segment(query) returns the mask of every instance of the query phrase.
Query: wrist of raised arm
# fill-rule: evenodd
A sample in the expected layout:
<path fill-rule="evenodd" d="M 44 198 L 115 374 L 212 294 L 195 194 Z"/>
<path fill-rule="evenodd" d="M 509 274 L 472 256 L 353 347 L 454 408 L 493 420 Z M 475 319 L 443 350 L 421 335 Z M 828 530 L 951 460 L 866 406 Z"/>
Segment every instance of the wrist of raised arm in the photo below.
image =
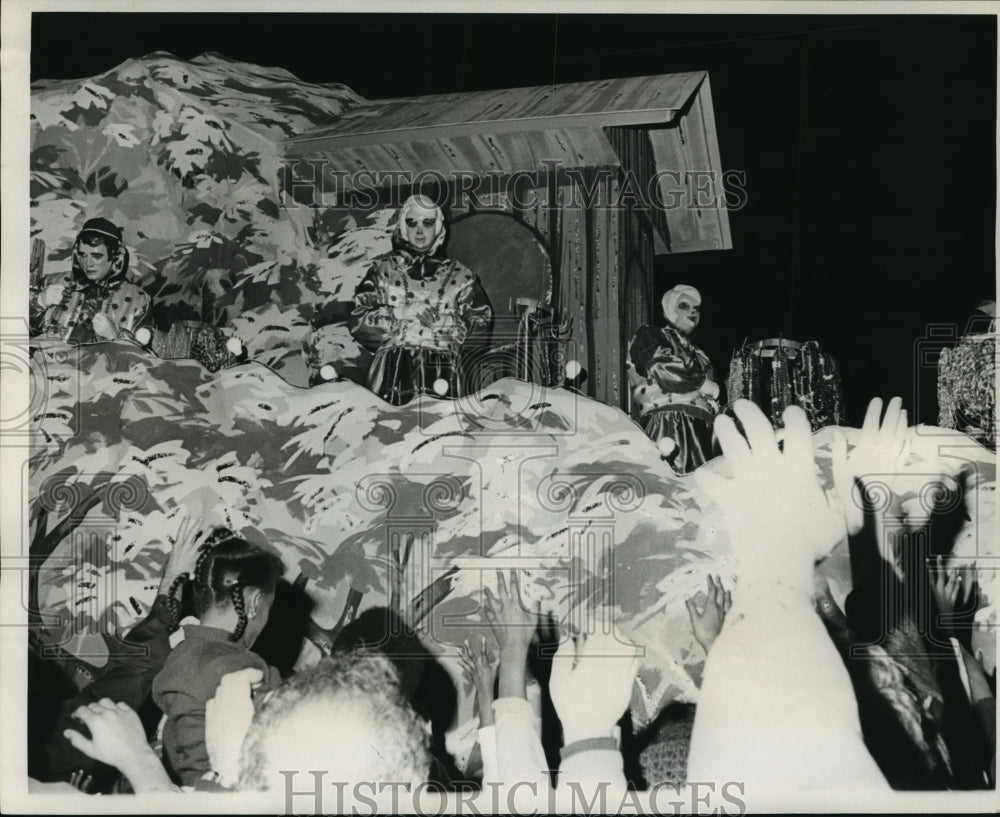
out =
<path fill-rule="evenodd" d="M 129 755 L 119 766 L 120 770 L 130 782 L 137 793 L 148 791 L 173 790 L 174 787 L 159 758 L 153 750 L 148 746 Z"/>
<path fill-rule="evenodd" d="M 571 721 L 563 724 L 563 748 L 568 748 L 574 744 L 579 744 L 585 742 L 614 741 L 615 745 L 609 748 L 617 748 L 617 742 L 620 734 L 616 725 L 607 726 L 593 725 L 582 720 L 578 724 Z"/>
<path fill-rule="evenodd" d="M 501 667 L 499 675 L 499 698 L 513 697 L 520 698 L 526 698 L 526 669 L 523 657 L 520 664 L 514 665 L 510 661 L 505 668 L 501 657 Z"/>

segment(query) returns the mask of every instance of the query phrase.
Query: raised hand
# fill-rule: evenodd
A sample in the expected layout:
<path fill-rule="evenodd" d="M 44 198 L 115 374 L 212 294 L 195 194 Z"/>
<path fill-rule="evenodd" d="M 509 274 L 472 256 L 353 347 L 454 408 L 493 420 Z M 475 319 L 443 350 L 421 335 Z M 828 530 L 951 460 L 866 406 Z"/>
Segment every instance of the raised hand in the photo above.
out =
<path fill-rule="evenodd" d="M 844 536 L 843 511 L 827 499 L 816 473 L 811 428 L 805 412 L 795 405 L 784 410 L 784 449 L 780 450 L 771 422 L 756 405 L 747 400 L 738 400 L 733 408 L 746 434 L 745 440 L 729 416 L 720 415 L 715 421 L 715 431 L 732 474 L 730 479 L 702 468 L 695 472 L 699 484 L 719 505 L 727 524 L 732 548 L 740 563 L 741 587 L 751 579 L 787 585 L 811 593 L 814 562 L 828 553 Z"/>
<path fill-rule="evenodd" d="M 89 730 L 92 736 L 89 740 L 76 730 L 65 730 L 64 734 L 73 746 L 94 759 L 119 768 L 126 765 L 137 749 L 148 749 L 144 730 L 136 712 L 124 702 L 115 703 L 106 697 L 96 702 L 79 707 L 73 713 L 73 717 L 83 723 Z"/>
<path fill-rule="evenodd" d="M 160 584 L 159 594 L 165 594 L 176 577 L 183 573 L 193 570 L 196 562 L 199 548 L 208 531 L 202 530 L 202 518 L 193 519 L 190 515 L 185 515 L 181 520 L 176 534 L 170 540 L 172 544 Z"/>
<path fill-rule="evenodd" d="M 487 647 L 487 641 L 485 636 L 481 636 L 478 649 L 473 649 L 466 640 L 458 656 L 467 678 L 471 681 L 477 697 L 479 710 L 480 729 L 494 724 L 492 705 L 494 692 L 494 685 L 498 665 L 497 656 L 490 653 Z"/>
<path fill-rule="evenodd" d="M 91 734 L 89 739 L 77 730 L 68 729 L 62 733 L 73 746 L 88 756 L 117 768 L 128 778 L 136 792 L 174 789 L 160 761 L 147 743 L 143 726 L 136 712 L 124 702 L 115 703 L 107 698 L 79 707 L 73 712 L 73 716 L 87 727 Z"/>
<path fill-rule="evenodd" d="M 486 601 L 484 615 L 498 642 L 502 661 L 506 654 L 525 655 L 537 628 L 539 620 L 538 610 L 530 611 L 522 605 L 517 570 L 511 570 L 507 581 L 502 570 L 497 570 L 497 596 L 487 587 L 483 588 Z"/>
<path fill-rule="evenodd" d="M 725 589 L 720 577 L 714 579 L 710 573 L 707 577 L 707 586 L 706 601 L 700 612 L 694 598 L 684 599 L 688 610 L 694 635 L 707 654 L 722 628 L 725 618 L 731 607 L 732 601 L 731 592 Z"/>
<path fill-rule="evenodd" d="M 598 634 L 565 640 L 553 658 L 549 689 L 552 701 L 563 727 L 564 745 L 589 738 L 609 736 L 628 705 L 639 662 L 639 651 L 635 646 L 623 644 L 610 635 Z"/>
<path fill-rule="evenodd" d="M 890 401 L 882 418 L 882 400 L 876 397 L 870 401 L 857 443 L 848 455 L 846 439 L 840 431 L 835 431 L 832 449 L 834 485 L 843 504 L 848 534 L 853 535 L 859 532 L 863 526 L 866 494 L 879 488 L 892 494 L 908 452 L 907 412 L 902 408 L 902 398 L 894 397 Z"/>
<path fill-rule="evenodd" d="M 539 616 L 538 608 L 531 612 L 523 606 L 520 595 L 519 582 L 516 571 L 510 571 L 509 583 L 505 580 L 503 571 L 497 570 L 498 590 L 495 596 L 489 588 L 484 588 L 485 603 L 484 616 L 498 642 L 500 654 L 499 697 L 526 697 L 527 653 L 538 624 Z"/>
<path fill-rule="evenodd" d="M 93 782 L 93 777 L 82 769 L 78 769 L 70 775 L 69 783 L 83 793 L 89 793 L 91 787 Z"/>
<path fill-rule="evenodd" d="M 941 632 L 948 636 L 955 636 L 967 646 L 971 646 L 971 632 L 967 630 L 956 631 L 953 618 L 956 613 L 960 614 L 975 610 L 978 605 L 978 583 L 975 563 L 963 568 L 946 566 L 940 555 L 933 566 L 929 568 L 931 590 L 934 597 L 938 614 L 944 619 L 939 625 Z"/>

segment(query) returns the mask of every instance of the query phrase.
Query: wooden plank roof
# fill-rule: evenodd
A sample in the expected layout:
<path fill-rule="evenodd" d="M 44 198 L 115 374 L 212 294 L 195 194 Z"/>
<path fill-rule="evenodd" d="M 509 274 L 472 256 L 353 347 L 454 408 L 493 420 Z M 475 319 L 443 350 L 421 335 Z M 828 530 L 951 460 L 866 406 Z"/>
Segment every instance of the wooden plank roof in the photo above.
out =
<path fill-rule="evenodd" d="M 552 163 L 560 169 L 609 168 L 638 173 L 644 181 L 660 170 L 683 175 L 658 179 L 662 201 L 671 201 L 679 193 L 691 200 L 691 182 L 684 172 L 722 172 L 707 72 L 703 71 L 478 92 L 445 94 L 370 101 L 343 114 L 334 123 L 294 136 L 286 142 L 285 154 L 290 159 L 319 160 L 330 190 L 387 189 L 426 174 L 453 181 L 470 174 L 480 179 L 542 169 Z M 726 209 L 684 206 L 650 212 L 657 254 L 732 247 Z M 620 129 L 638 129 L 650 150 L 625 150 L 613 133 Z"/>
<path fill-rule="evenodd" d="M 373 101 L 350 111 L 329 126 L 318 128 L 291 138 L 287 143 L 290 155 L 300 155 L 319 149 L 358 147 L 474 135 L 549 130 L 670 123 L 692 96 L 706 76 L 705 71 L 487 91 L 434 95 Z"/>

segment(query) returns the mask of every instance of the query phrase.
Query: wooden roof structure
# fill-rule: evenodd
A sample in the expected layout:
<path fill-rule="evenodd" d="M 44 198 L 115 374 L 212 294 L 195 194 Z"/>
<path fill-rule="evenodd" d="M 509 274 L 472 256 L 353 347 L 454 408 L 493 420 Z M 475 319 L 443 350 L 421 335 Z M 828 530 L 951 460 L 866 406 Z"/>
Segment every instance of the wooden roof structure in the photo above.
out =
<path fill-rule="evenodd" d="M 721 197 L 721 166 L 708 77 L 706 71 L 542 86 L 378 100 L 350 110 L 332 124 L 292 137 L 285 146 L 288 158 L 323 159 L 343 189 L 350 189 L 352 175 L 362 171 L 390 178 L 395 173 L 436 173 L 452 179 L 459 173 L 481 176 L 545 168 L 543 163 L 557 163 L 560 169 L 608 168 L 634 172 L 644 184 L 657 171 L 670 171 L 652 180 L 660 189 L 659 202 L 671 202 L 691 193 L 688 171 L 715 173 Z M 731 238 L 725 206 L 654 208 L 650 214 L 657 253 L 731 248 Z M 628 140 L 614 137 L 624 129 L 641 131 L 642 151 L 622 150 Z M 637 155 L 652 157 L 639 166 Z"/>

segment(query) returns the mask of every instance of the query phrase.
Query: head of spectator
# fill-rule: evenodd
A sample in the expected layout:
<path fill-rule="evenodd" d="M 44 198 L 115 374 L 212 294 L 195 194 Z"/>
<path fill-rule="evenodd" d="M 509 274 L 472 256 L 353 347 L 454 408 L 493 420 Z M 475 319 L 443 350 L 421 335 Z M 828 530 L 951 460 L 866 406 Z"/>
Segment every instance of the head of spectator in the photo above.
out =
<path fill-rule="evenodd" d="M 306 773 L 320 769 L 333 773 L 337 780 L 355 783 L 366 781 L 389 781 L 417 786 L 427 780 L 430 759 L 424 727 L 401 691 L 397 673 L 388 659 L 375 655 L 341 654 L 326 658 L 309 670 L 294 676 L 270 695 L 255 715 L 242 747 L 238 788 L 245 791 L 283 790 L 288 778 L 282 772 Z"/>
<path fill-rule="evenodd" d="M 399 684 L 403 693 L 411 703 L 421 683 L 426 661 L 432 657 L 416 635 L 396 613 L 385 607 L 373 607 L 362 613 L 341 631 L 333 645 L 333 652 L 357 655 L 384 655 L 392 662 L 399 677 Z"/>
<path fill-rule="evenodd" d="M 383 655 L 391 661 L 397 673 L 401 692 L 433 735 L 436 753 L 443 748 L 444 735 L 457 713 L 457 692 L 449 675 L 442 665 L 421 641 L 417 634 L 400 615 L 385 607 L 374 607 L 365 611 L 341 631 L 333 646 L 333 652 L 357 655 Z"/>
<path fill-rule="evenodd" d="M 266 625 L 278 583 L 284 572 L 283 562 L 277 555 L 250 543 L 225 528 L 217 528 L 202 546 L 193 574 L 183 573 L 172 582 L 168 595 L 172 621 L 175 626 L 179 623 L 182 604 L 179 596 L 186 584 L 190 589 L 190 600 L 194 613 L 204 625 L 231 629 L 230 640 L 251 647 Z"/>

